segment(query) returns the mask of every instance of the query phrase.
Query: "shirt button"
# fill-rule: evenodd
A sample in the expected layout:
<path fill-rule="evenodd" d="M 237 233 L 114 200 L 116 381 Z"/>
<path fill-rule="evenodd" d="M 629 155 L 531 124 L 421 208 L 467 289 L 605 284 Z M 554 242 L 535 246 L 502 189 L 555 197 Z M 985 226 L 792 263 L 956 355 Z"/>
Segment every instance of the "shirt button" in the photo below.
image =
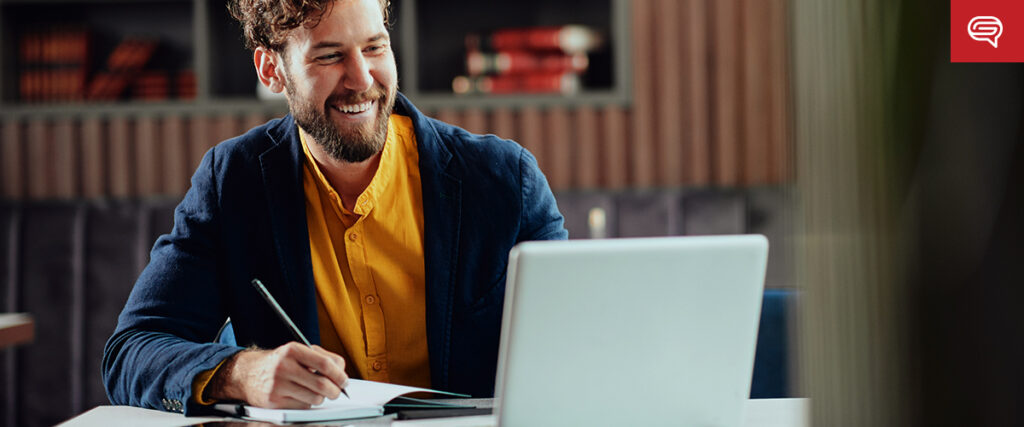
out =
<path fill-rule="evenodd" d="M 383 367 L 383 363 L 380 361 L 374 361 L 372 365 L 372 369 L 375 371 L 380 371 Z"/>
<path fill-rule="evenodd" d="M 367 304 L 371 304 L 371 305 L 375 303 L 376 299 L 373 295 L 368 295 L 365 297 L 365 301 Z"/>
<path fill-rule="evenodd" d="M 357 233 L 354 232 L 349 234 L 349 240 L 355 242 L 358 238 L 358 237 Z"/>

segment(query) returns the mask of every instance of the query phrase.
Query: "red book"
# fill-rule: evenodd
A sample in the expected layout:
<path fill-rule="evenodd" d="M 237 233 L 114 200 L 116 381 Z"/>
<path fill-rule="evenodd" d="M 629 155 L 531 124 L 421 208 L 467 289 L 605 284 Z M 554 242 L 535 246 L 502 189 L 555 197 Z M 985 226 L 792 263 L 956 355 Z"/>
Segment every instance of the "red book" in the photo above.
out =
<path fill-rule="evenodd" d="M 193 99 L 196 97 L 197 87 L 196 77 L 194 71 L 190 69 L 179 71 L 176 77 L 176 94 L 179 99 Z"/>
<path fill-rule="evenodd" d="M 571 73 L 530 73 L 476 77 L 458 76 L 453 81 L 453 91 L 457 94 L 474 94 L 478 93 L 489 94 L 541 93 L 572 94 L 578 92 L 581 84 L 578 75 Z"/>
<path fill-rule="evenodd" d="M 470 35 L 466 37 L 467 51 L 478 50 L 511 51 L 520 50 L 551 50 L 569 53 L 582 53 L 594 50 L 602 46 L 604 41 L 600 33 L 589 27 L 577 25 L 566 25 L 562 26 L 513 28 L 500 29 L 493 32 L 488 36 Z"/>
<path fill-rule="evenodd" d="M 86 98 L 92 100 L 115 100 L 119 98 L 138 73 L 149 60 L 156 48 L 157 42 L 153 40 L 126 38 L 116 47 L 107 59 L 107 71 L 97 73 L 89 84 L 86 93 Z"/>
<path fill-rule="evenodd" d="M 549 73 L 582 72 L 586 70 L 589 64 L 588 56 L 583 53 L 570 54 L 554 52 L 509 51 L 490 53 L 471 51 L 467 53 L 466 60 L 467 71 L 470 76 L 476 76 L 486 74 L 517 74 L 545 72 Z"/>
<path fill-rule="evenodd" d="M 168 98 L 170 93 L 170 78 L 166 72 L 158 70 L 142 71 L 134 80 L 132 86 L 133 97 L 137 99 L 152 100 L 164 100 Z"/>
<path fill-rule="evenodd" d="M 88 61 L 89 31 L 82 29 L 72 29 L 56 28 L 27 32 L 20 35 L 19 54 L 21 64 L 19 68 L 19 98 L 24 101 L 57 101 L 81 99 L 83 95 Z"/>
<path fill-rule="evenodd" d="M 107 65 L 108 69 L 113 70 L 136 69 L 142 68 L 152 55 L 157 43 L 151 40 L 127 38 L 117 46 L 108 58 Z"/>

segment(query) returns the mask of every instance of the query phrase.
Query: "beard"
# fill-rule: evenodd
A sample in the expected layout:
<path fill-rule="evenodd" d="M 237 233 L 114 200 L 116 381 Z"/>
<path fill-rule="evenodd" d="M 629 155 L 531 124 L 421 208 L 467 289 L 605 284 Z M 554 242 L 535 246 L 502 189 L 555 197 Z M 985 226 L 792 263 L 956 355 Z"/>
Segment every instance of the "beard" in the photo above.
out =
<path fill-rule="evenodd" d="M 323 105 L 317 106 L 311 100 L 299 98 L 289 78 L 284 79 L 290 109 L 298 125 L 312 137 L 333 159 L 351 163 L 363 162 L 382 150 L 386 140 L 388 127 L 388 121 L 394 106 L 396 90 L 385 88 L 377 82 L 366 92 L 343 95 L 332 95 L 326 99 Z M 330 119 L 331 105 L 356 104 L 372 100 L 376 101 L 377 113 L 374 122 L 357 124 L 346 130 Z"/>

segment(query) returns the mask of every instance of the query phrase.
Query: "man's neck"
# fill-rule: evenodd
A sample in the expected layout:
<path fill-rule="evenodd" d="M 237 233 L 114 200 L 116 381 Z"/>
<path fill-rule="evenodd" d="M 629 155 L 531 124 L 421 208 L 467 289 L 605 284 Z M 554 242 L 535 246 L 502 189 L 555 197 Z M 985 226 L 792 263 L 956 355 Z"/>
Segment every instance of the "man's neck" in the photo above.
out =
<path fill-rule="evenodd" d="M 381 151 L 375 154 L 365 161 L 353 163 L 335 159 L 328 154 L 320 143 L 314 140 L 312 136 L 300 128 L 309 150 L 318 166 L 329 182 L 334 190 L 341 197 L 343 206 L 350 211 L 354 209 L 356 201 L 372 180 L 379 166 Z"/>

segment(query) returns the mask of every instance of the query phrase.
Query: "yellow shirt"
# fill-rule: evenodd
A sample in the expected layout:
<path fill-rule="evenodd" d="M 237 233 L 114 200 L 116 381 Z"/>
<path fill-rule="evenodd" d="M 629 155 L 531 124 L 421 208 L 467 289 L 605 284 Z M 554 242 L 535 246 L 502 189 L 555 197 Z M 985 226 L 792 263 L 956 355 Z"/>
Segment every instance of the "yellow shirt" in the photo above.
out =
<path fill-rule="evenodd" d="M 406 116 L 391 115 L 388 134 L 375 176 L 357 200 L 352 211 L 347 210 L 311 155 L 304 137 L 302 143 L 306 159 L 303 170 L 303 179 L 313 272 L 317 291 L 317 305 L 322 346 L 345 357 L 349 377 L 416 386 L 430 387 L 430 379 L 425 320 L 425 272 L 424 268 L 422 194 L 418 163 L 417 145 L 411 120 Z"/>
<path fill-rule="evenodd" d="M 425 274 L 423 256 L 423 226 L 421 182 L 419 173 L 417 144 L 411 120 L 406 116 L 391 115 L 388 134 L 375 177 L 357 200 L 354 212 L 343 207 L 338 196 L 318 167 L 300 133 L 305 156 L 303 179 L 313 272 L 317 290 L 317 305 L 322 347 L 341 355 L 346 359 L 346 373 L 351 377 L 423 387 L 431 386 L 425 324 Z M 201 404 L 214 404 L 215 400 L 202 398 L 203 392 L 217 370 L 222 366 L 222 361 L 216 368 L 199 373 L 193 380 L 193 398 Z"/>

